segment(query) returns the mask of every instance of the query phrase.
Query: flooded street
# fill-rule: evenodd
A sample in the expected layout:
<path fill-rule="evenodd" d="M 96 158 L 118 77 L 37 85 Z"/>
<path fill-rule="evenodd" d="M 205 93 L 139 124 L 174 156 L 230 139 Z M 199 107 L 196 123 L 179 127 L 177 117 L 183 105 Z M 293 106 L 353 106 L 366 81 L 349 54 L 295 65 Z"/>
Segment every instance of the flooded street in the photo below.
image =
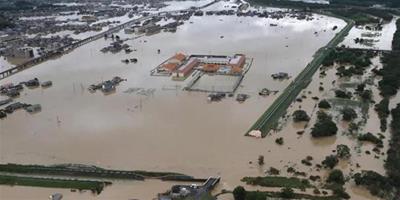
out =
<path fill-rule="evenodd" d="M 286 72 L 294 78 L 311 60 L 314 53 L 328 42 L 345 25 L 344 21 L 324 16 L 314 15 L 314 21 L 301 21 L 291 18 L 277 20 L 252 17 L 218 16 L 193 17 L 178 29 L 176 33 L 162 33 L 126 41 L 135 50 L 131 53 L 104 54 L 98 51 L 112 41 L 101 39 L 83 46 L 56 60 L 51 60 L 0 81 L 0 85 L 7 83 L 24 81 L 37 77 L 40 81 L 53 80 L 53 86 L 49 88 L 24 89 L 17 101 L 42 104 L 42 111 L 33 115 L 19 110 L 0 122 L 0 163 L 40 164 L 79 163 L 115 169 L 161 171 L 170 171 L 183 173 L 197 177 L 221 176 L 222 180 L 217 189 L 231 189 L 240 184 L 241 177 L 263 175 L 263 170 L 256 163 L 258 155 L 265 155 L 266 167 L 273 166 L 277 168 L 288 163 L 281 160 L 297 162 L 309 153 L 331 151 L 324 145 L 334 143 L 330 139 L 316 142 L 306 137 L 301 142 L 295 137 L 288 137 L 286 146 L 277 146 L 271 136 L 260 140 L 244 136 L 245 132 L 273 101 L 280 93 L 265 98 L 258 96 L 258 91 L 265 87 L 274 90 L 283 90 L 292 80 L 275 81 L 269 76 L 273 73 Z M 241 53 L 255 60 L 237 92 L 251 95 L 249 99 L 243 103 L 236 102 L 234 98 L 227 98 L 220 102 L 208 102 L 206 93 L 181 91 L 186 82 L 173 81 L 169 78 L 150 76 L 150 71 L 166 59 L 178 52 L 193 54 L 231 55 Z M 23 199 L 42 199 L 54 192 L 58 191 L 73 199 L 124 199 L 133 198 L 148 199 L 167 189 L 172 183 L 146 181 L 123 184 L 119 182 L 107 188 L 97 197 L 90 194 L 70 193 L 66 190 L 18 187 L 13 188 L 0 186 L 0 198 L 11 199 L 20 199 L 29 190 L 29 196 Z M 128 80 L 118 85 L 115 93 L 106 95 L 100 92 L 90 93 L 87 89 L 89 85 L 110 79 L 116 75 Z M 135 93 L 123 93 L 130 88 L 156 89 L 153 95 L 143 95 Z M 129 58 L 138 58 L 137 64 L 125 64 L 120 61 Z M 135 35 L 125 35 L 121 30 L 121 38 L 133 38 Z M 331 30 L 334 25 L 340 27 L 335 31 Z M 276 27 L 269 26 L 272 23 L 278 23 Z"/>

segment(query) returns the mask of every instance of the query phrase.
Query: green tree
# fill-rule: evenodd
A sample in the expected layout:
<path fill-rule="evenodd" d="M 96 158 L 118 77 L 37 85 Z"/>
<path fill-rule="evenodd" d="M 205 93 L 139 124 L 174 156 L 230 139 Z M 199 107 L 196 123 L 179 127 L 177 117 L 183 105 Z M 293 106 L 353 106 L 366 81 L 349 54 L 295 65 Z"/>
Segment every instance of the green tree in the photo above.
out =
<path fill-rule="evenodd" d="M 345 179 L 342 171 L 338 169 L 335 169 L 330 172 L 328 177 L 327 180 L 328 183 L 335 183 L 341 185 L 343 185 L 345 183 Z"/>
<path fill-rule="evenodd" d="M 246 192 L 247 193 L 245 189 L 243 189 L 245 188 L 241 186 L 237 186 L 233 191 L 233 195 L 235 200 L 245 200 L 246 196 Z"/>
<path fill-rule="evenodd" d="M 318 105 L 318 107 L 323 109 L 327 109 L 331 108 L 331 105 L 330 104 L 327 100 L 323 99 L 325 100 L 321 100 Z"/>
<path fill-rule="evenodd" d="M 339 161 L 336 155 L 328 155 L 330 156 L 326 156 L 324 160 L 322 161 L 322 165 L 323 165 L 327 168 L 333 169 L 337 164 Z"/>
<path fill-rule="evenodd" d="M 337 154 L 338 157 L 343 159 L 347 159 L 351 157 L 350 149 L 347 145 L 341 144 L 339 146 L 338 144 L 336 148 Z"/>
<path fill-rule="evenodd" d="M 312 129 L 311 134 L 314 137 L 321 137 L 332 136 L 336 134 L 338 130 L 337 126 L 336 125 L 332 120 L 331 117 L 324 112 L 319 111 L 317 114 L 317 121 Z"/>
<path fill-rule="evenodd" d="M 280 196 L 283 198 L 288 198 L 286 199 L 294 198 L 295 196 L 295 194 L 292 188 L 286 187 L 284 188 L 282 188 L 281 191 Z"/>
<path fill-rule="evenodd" d="M 345 121 L 350 121 L 356 118 L 357 118 L 357 114 L 355 110 L 351 108 L 347 107 L 345 108 L 341 111 L 341 112 L 343 116 L 342 120 L 343 119 Z"/>
<path fill-rule="evenodd" d="M 258 158 L 258 164 L 260 165 L 264 165 L 264 156 L 260 155 Z"/>
<path fill-rule="evenodd" d="M 293 117 L 294 122 L 296 122 L 309 121 L 310 119 L 310 118 L 307 113 L 303 110 L 297 110 L 295 111 L 294 111 L 292 115 Z"/>

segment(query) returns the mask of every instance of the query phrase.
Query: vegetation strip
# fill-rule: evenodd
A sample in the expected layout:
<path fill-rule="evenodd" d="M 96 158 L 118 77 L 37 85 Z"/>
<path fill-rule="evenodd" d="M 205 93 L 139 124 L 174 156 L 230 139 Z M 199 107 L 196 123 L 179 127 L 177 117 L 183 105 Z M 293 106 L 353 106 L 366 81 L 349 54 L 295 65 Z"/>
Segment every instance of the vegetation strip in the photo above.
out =
<path fill-rule="evenodd" d="M 107 184 L 108 186 L 112 182 L 93 181 L 85 180 L 72 180 L 62 179 L 42 178 L 26 177 L 20 176 L 0 175 L 0 185 L 10 185 L 15 186 L 13 185 L 28 186 L 38 187 L 59 188 L 67 188 L 81 190 L 90 190 L 95 193 L 99 194 Z"/>
<path fill-rule="evenodd" d="M 168 172 L 160 172 L 138 171 L 134 171 L 112 170 L 100 168 L 95 166 L 75 165 L 55 165 L 51 166 L 33 165 L 7 164 L 0 164 L 0 172 L 13 173 L 24 174 L 47 175 L 53 175 L 73 177 L 83 177 L 102 178 L 119 179 L 142 180 L 146 178 L 158 178 L 164 180 L 189 180 L 194 178 L 183 174 Z"/>
<path fill-rule="evenodd" d="M 303 189 L 307 188 L 311 188 L 312 186 L 307 179 L 301 179 L 294 177 L 287 177 L 271 176 L 267 176 L 265 177 L 245 177 L 241 180 L 244 182 L 251 185 L 255 185 L 267 187 L 286 187 Z"/>
<path fill-rule="evenodd" d="M 400 196 L 400 142 L 400 104 L 397 104 L 397 107 L 391 111 L 392 117 L 391 127 L 392 131 L 392 136 L 389 144 L 389 148 L 387 152 L 387 159 L 385 165 L 388 177 L 391 181 L 393 184 L 396 189 L 397 187 L 397 196 Z"/>
<path fill-rule="evenodd" d="M 270 129 L 272 129 L 279 119 L 286 111 L 289 106 L 295 99 L 301 91 L 303 89 L 311 82 L 312 77 L 324 60 L 333 50 L 344 38 L 348 33 L 354 25 L 354 22 L 346 19 L 344 19 L 348 24 L 324 47 L 318 50 L 314 56 L 314 58 L 305 68 L 288 86 L 282 93 L 273 103 L 261 116 L 255 123 L 248 131 L 245 135 L 248 136 L 250 131 L 257 130 L 261 131 L 263 138 L 267 135 Z"/>
<path fill-rule="evenodd" d="M 298 199 L 319 200 L 337 200 L 342 199 L 336 196 L 321 196 L 305 194 L 300 194 L 296 193 L 290 188 L 282 188 L 281 192 L 259 191 L 246 191 L 242 186 L 238 186 L 232 191 L 235 200 L 263 200 L 271 198 L 286 199 Z"/>

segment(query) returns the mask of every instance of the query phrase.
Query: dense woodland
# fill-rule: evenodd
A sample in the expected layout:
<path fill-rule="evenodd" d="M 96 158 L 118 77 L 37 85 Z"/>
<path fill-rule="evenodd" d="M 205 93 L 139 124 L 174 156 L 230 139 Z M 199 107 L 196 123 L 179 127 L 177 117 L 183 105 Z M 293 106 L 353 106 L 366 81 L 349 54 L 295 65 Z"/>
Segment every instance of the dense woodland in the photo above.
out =
<path fill-rule="evenodd" d="M 378 4 L 384 5 L 388 7 L 400 7 L 400 1 L 396 0 L 330 0 L 330 4 L 335 5 L 345 5 L 364 6 L 372 6 Z"/>
<path fill-rule="evenodd" d="M 5 16 L 0 15 L 0 30 L 1 30 L 8 27 L 13 27 L 13 26 L 12 22 L 4 17 Z"/>
<path fill-rule="evenodd" d="M 396 22 L 397 30 L 394 35 L 394 37 L 392 43 L 392 49 L 396 51 L 399 51 L 400 49 L 400 33 L 399 29 L 400 25 L 400 20 L 397 20 Z"/>
<path fill-rule="evenodd" d="M 392 117 L 391 127 L 392 131 L 392 137 L 389 146 L 387 161 L 385 165 L 388 175 L 397 188 L 400 188 L 400 127 L 400 104 L 398 104 L 396 108 L 391 111 Z M 400 85 L 400 81 L 398 77 L 400 76 L 400 20 L 397 20 L 397 30 L 394 36 L 393 41 L 393 51 L 391 57 L 392 58 L 391 62 L 386 64 L 386 68 L 390 68 L 383 77 L 386 81 L 384 83 L 391 81 L 389 80 L 395 81 L 396 85 L 391 86 L 399 89 Z M 395 73 L 395 75 L 388 75 L 389 71 Z"/>
<path fill-rule="evenodd" d="M 387 160 L 385 164 L 385 166 L 388 176 L 392 183 L 394 183 L 395 187 L 400 188 L 400 134 L 400 104 L 398 104 L 396 108 L 391 111 L 392 117 L 391 127 L 392 131 L 392 135 L 391 140 L 389 145 L 389 149 L 387 153 Z"/>
<path fill-rule="evenodd" d="M 277 4 L 291 6 L 308 6 L 314 8 L 337 7 L 358 6 L 364 7 L 368 7 L 379 4 L 380 5 L 384 5 L 384 6 L 393 8 L 394 7 L 400 7 L 400 1 L 396 0 L 329 0 L 330 4 L 330 5 L 323 4 L 307 3 L 298 1 L 280 0 L 251 0 L 254 2 L 265 4 Z"/>
<path fill-rule="evenodd" d="M 382 80 L 380 81 L 379 82 L 379 87 L 382 96 L 389 97 L 395 95 L 400 87 L 400 79 L 397 77 L 400 77 L 400 20 L 398 20 L 396 24 L 397 24 L 397 30 L 394 36 L 392 44 L 393 51 L 389 53 L 384 54 L 382 58 L 383 68 L 377 72 L 377 74 L 382 76 Z"/>

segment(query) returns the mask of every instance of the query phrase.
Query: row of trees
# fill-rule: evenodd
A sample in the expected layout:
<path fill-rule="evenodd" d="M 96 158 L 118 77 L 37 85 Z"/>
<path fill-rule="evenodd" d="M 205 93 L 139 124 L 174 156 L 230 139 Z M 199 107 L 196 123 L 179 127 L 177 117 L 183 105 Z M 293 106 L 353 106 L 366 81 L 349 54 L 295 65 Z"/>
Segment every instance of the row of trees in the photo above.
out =
<path fill-rule="evenodd" d="M 387 159 L 385 165 L 386 170 L 389 178 L 396 188 L 400 188 L 400 104 L 397 104 L 396 108 L 391 111 L 392 117 L 391 127 L 392 131 L 392 135 L 391 140 L 389 144 L 389 148 L 387 152 Z M 400 189 L 398 189 L 398 195 L 400 195 Z"/>
<path fill-rule="evenodd" d="M 344 48 L 336 48 L 335 50 L 330 52 L 324 60 L 322 64 L 325 66 L 330 66 L 334 64 L 334 63 L 343 64 L 349 64 L 354 66 L 358 71 L 358 68 L 362 69 L 362 70 L 370 65 L 371 63 L 370 59 L 374 56 L 374 53 L 370 52 L 366 52 L 361 50 L 352 50 Z"/>
<path fill-rule="evenodd" d="M 380 81 L 379 82 L 379 88 L 381 92 L 381 95 L 385 97 L 389 97 L 395 95 L 400 87 L 400 79 L 397 77 L 400 77 L 400 20 L 398 20 L 396 24 L 397 28 L 397 30 L 394 35 L 394 37 L 392 43 L 392 47 L 393 51 L 389 53 L 383 55 L 382 59 L 383 67 L 381 70 L 377 71 L 377 74 L 382 76 L 382 80 Z"/>
<path fill-rule="evenodd" d="M 396 22 L 396 25 L 398 29 L 397 30 L 394 35 L 392 42 L 392 49 L 395 50 L 400 50 L 400 29 L 399 31 L 400 24 L 400 20 L 399 18 Z"/>
<path fill-rule="evenodd" d="M 380 94 L 385 97 L 389 97 L 395 95 L 400 87 L 400 79 L 397 77 L 400 77 L 400 53 L 396 51 L 391 52 L 383 55 L 382 59 L 383 67 L 380 71 L 379 69 L 378 75 L 382 75 L 382 80 L 379 81 L 379 84 Z"/>
<path fill-rule="evenodd" d="M 393 183 L 391 180 L 384 176 L 376 172 L 372 171 L 363 171 L 360 173 L 356 173 L 353 178 L 356 184 L 356 185 L 360 185 L 366 187 L 370 192 L 372 194 L 379 197 L 387 199 L 393 199 L 395 188 L 393 187 Z"/>
<path fill-rule="evenodd" d="M 330 4 L 335 5 L 347 5 L 362 6 L 369 7 L 378 4 L 383 4 L 387 6 L 388 7 L 400 7 L 400 2 L 397 0 L 330 0 Z"/>
<path fill-rule="evenodd" d="M 260 192 L 253 192 L 249 193 L 241 186 L 237 186 L 233 191 L 233 195 L 235 200 L 262 200 L 266 199 L 266 197 L 264 193 Z M 295 194 L 293 189 L 288 187 L 285 187 L 281 189 L 281 191 L 278 196 L 285 199 L 290 199 L 294 198 L 296 194 Z"/>
<path fill-rule="evenodd" d="M 329 0 L 330 4 L 307 3 L 307 2 L 300 1 L 282 0 L 251 0 L 251 2 L 258 4 L 266 5 L 270 5 L 284 7 L 298 8 L 311 9 L 322 9 L 335 8 L 339 9 L 350 6 L 370 7 L 377 4 L 382 4 L 388 7 L 400 7 L 400 2 L 397 0 Z M 385 12 L 384 10 L 374 9 L 372 10 L 377 10 L 377 12 L 380 12 L 378 16 Z M 365 8 L 361 9 L 361 8 L 358 10 L 366 10 Z"/>
<path fill-rule="evenodd" d="M 4 17 L 5 16 L 0 15 L 0 30 L 1 30 L 8 27 L 12 27 L 14 26 L 12 22 Z"/>

